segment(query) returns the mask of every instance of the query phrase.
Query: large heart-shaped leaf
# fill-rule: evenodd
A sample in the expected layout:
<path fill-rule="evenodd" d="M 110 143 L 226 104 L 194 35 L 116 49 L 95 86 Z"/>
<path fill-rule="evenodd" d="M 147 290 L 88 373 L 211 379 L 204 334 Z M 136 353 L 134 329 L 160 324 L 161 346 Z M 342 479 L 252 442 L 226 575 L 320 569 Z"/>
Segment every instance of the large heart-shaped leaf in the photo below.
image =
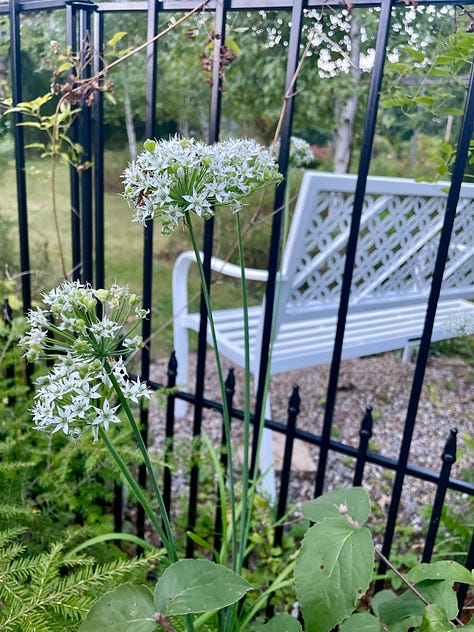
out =
<path fill-rule="evenodd" d="M 418 596 L 408 589 L 407 591 L 401 595 L 391 599 L 384 600 L 377 604 L 377 611 L 380 618 L 389 628 L 393 632 L 405 632 L 413 627 L 418 627 L 422 622 L 425 606 Z M 416 588 L 423 596 L 429 604 L 435 604 L 446 612 L 448 619 L 454 619 L 457 615 L 457 602 L 456 595 L 449 581 L 443 580 L 439 581 L 427 580 L 417 584 Z"/>
<path fill-rule="evenodd" d="M 257 632 L 302 632 L 301 626 L 297 619 L 287 613 L 281 613 L 276 615 L 265 624 L 254 624 L 251 629 Z"/>
<path fill-rule="evenodd" d="M 425 607 L 420 628 L 420 632 L 450 632 L 453 628 L 448 618 L 444 609 L 435 604 L 431 604 Z"/>
<path fill-rule="evenodd" d="M 452 583 L 457 582 L 459 583 L 474 584 L 474 578 L 472 573 L 459 563 L 449 560 L 443 560 L 427 564 L 425 563 L 419 564 L 413 568 L 406 574 L 406 578 L 413 584 L 426 580 L 446 580 Z"/>
<path fill-rule="evenodd" d="M 353 613 L 346 621 L 339 626 L 339 632 L 382 632 L 381 622 L 373 615 L 367 612 Z"/>
<path fill-rule="evenodd" d="M 80 627 L 80 632 L 155 632 L 157 625 L 153 596 L 150 590 L 144 586 L 135 586 L 128 584 L 123 584 L 103 595 L 92 607 L 86 618 Z"/>
<path fill-rule="evenodd" d="M 303 503 L 302 508 L 302 512 L 305 517 L 316 523 L 320 522 L 327 518 L 334 518 L 344 514 L 348 516 L 360 525 L 364 524 L 370 514 L 370 502 L 367 492 L 361 488 L 355 487 L 353 488 L 343 488 L 334 490 L 323 495 L 316 499 Z"/>
<path fill-rule="evenodd" d="M 307 632 L 327 632 L 350 616 L 359 600 L 367 590 L 371 579 L 373 568 L 373 545 L 369 530 L 365 527 L 357 526 L 340 514 L 335 519 L 328 518 L 310 528 L 304 538 L 295 566 L 295 579 L 297 596 L 301 607 Z"/>
<path fill-rule="evenodd" d="M 218 610 L 234 603 L 241 599 L 251 587 L 242 577 L 226 567 L 214 563 L 208 560 L 200 560 L 186 559 L 176 562 L 167 568 L 157 583 L 155 591 L 155 606 L 157 611 L 167 616 L 197 613 Z"/>

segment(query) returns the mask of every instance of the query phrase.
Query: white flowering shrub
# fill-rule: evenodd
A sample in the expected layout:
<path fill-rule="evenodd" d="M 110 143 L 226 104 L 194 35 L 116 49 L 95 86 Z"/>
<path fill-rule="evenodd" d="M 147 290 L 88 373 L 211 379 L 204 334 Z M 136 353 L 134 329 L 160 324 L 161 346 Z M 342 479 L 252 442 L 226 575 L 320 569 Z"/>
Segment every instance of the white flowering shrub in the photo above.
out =
<path fill-rule="evenodd" d="M 157 218 L 161 223 L 163 234 L 171 234 L 188 211 L 206 219 L 214 214 L 214 205 L 232 207 L 235 213 L 240 211 L 247 196 L 264 185 L 282 180 L 275 162 L 270 153 L 253 140 L 240 139 L 228 140 L 210 145 L 191 139 L 182 139 L 175 137 L 168 140 L 155 141 L 147 139 L 142 153 L 124 171 L 124 196 L 128 204 L 135 210 L 133 221 L 145 224 L 149 220 Z"/>
<path fill-rule="evenodd" d="M 65 282 L 42 297 L 47 309 L 37 308 L 29 312 L 28 319 L 30 329 L 20 341 L 28 360 L 55 359 L 55 365 L 48 375 L 38 378 L 33 410 L 33 419 L 37 429 L 54 433 L 60 431 L 75 438 L 87 430 L 91 430 L 96 441 L 100 426 L 107 430 L 110 424 L 119 422 L 116 392 L 112 380 L 117 383 L 128 400 L 137 403 L 142 396 L 149 398 L 151 392 L 141 381 L 129 379 L 122 356 L 136 352 L 142 345 L 141 336 L 132 334 L 148 313 L 139 306 L 139 298 L 127 289 L 114 285 L 109 289 L 96 290 L 80 282 Z"/>

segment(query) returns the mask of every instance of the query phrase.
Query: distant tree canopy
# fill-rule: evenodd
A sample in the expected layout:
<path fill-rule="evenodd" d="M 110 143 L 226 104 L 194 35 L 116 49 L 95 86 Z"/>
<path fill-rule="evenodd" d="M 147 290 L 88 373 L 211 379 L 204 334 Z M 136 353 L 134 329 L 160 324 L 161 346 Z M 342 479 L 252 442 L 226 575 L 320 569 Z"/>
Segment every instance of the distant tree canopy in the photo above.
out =
<path fill-rule="evenodd" d="M 462 107 L 474 35 L 465 33 L 470 18 L 454 7 L 394 7 L 378 132 L 395 151 L 404 151 L 415 134 L 445 138 L 447 125 L 454 131 Z M 378 9 L 356 9 L 358 31 L 352 28 L 353 16 L 345 9 L 324 7 L 306 12 L 300 49 L 308 53 L 298 79 L 293 133 L 316 145 L 330 146 L 336 134 L 344 107 L 351 98 L 356 105 L 350 142 L 357 146 L 362 129 L 378 24 Z M 283 101 L 287 50 L 290 31 L 288 11 L 259 11 L 229 13 L 223 71 L 223 134 L 253 136 L 266 143 L 272 140 Z M 157 119 L 159 135 L 166 136 L 174 132 L 206 138 L 214 37 L 212 12 L 201 12 L 158 41 Z M 59 11 L 27 14 L 22 18 L 22 38 L 24 99 L 28 100 L 48 91 L 52 72 L 58 63 L 49 43 L 55 41 L 65 48 L 65 12 Z M 124 116 L 139 140 L 143 140 L 146 96 L 145 57 L 143 51 L 109 73 L 113 84 L 112 98 L 105 108 L 106 138 L 111 145 L 125 144 Z M 106 15 L 106 41 L 111 42 L 105 52 L 106 58 L 138 45 L 146 40 L 146 18 L 144 13 L 132 12 Z M 8 58 L 8 37 L 0 40 L 0 60 Z M 113 37 L 118 31 L 126 33 L 116 42 Z M 160 17 L 163 23 L 171 18 L 166 14 Z M 356 44 L 358 48 L 356 62 L 354 56 Z"/>

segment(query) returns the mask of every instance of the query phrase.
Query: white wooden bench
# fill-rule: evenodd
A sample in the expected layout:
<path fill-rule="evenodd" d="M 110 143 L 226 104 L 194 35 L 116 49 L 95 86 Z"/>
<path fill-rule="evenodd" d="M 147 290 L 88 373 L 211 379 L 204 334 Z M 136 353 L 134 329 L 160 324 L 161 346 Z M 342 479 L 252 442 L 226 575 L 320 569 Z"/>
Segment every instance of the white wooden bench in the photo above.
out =
<path fill-rule="evenodd" d="M 448 183 L 421 183 L 408 179 L 369 177 L 361 222 L 342 357 L 349 358 L 413 347 L 421 337 L 432 275 L 445 208 Z M 356 176 L 313 172 L 305 172 L 282 259 L 281 272 L 277 281 L 273 351 L 270 363 L 270 374 L 331 362 L 343 272 L 346 246 L 350 227 Z M 474 285 L 474 185 L 463 185 L 459 202 L 432 339 L 439 340 L 474 331 Z M 175 347 L 178 364 L 177 384 L 188 384 L 188 329 L 199 331 L 199 313 L 188 312 L 187 277 L 190 265 L 195 259 L 193 252 L 184 252 L 176 260 L 172 279 Z M 219 352 L 237 366 L 244 367 L 244 344 L 242 308 L 232 308 L 214 311 Z M 250 308 L 251 372 L 257 376 L 260 355 L 259 340 L 263 323 L 264 303 Z M 239 267 L 213 257 L 212 269 L 225 275 L 240 277 Z M 245 274 L 249 280 L 266 281 L 267 271 L 248 269 Z"/>

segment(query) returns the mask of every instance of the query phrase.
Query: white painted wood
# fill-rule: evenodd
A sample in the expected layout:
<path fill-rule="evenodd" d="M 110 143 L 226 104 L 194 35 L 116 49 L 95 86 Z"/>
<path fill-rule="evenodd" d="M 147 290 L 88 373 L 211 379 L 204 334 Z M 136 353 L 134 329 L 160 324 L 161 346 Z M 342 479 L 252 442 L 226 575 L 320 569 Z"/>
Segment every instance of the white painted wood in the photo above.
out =
<path fill-rule="evenodd" d="M 347 359 L 403 348 L 405 360 L 421 338 L 432 275 L 445 209 L 448 183 L 422 183 L 407 179 L 370 177 L 367 184 L 342 355 Z M 276 281 L 278 301 L 274 310 L 274 340 L 270 374 L 331 362 L 343 272 L 346 246 L 349 232 L 357 176 L 349 174 L 342 175 L 307 171 L 304 176 L 283 255 L 281 273 Z M 463 332 L 474 332 L 474 210 L 474 184 L 462 186 L 433 334 L 433 341 L 461 334 L 459 322 L 463 323 Z M 199 314 L 188 312 L 187 277 L 190 265 L 195 259 L 193 253 L 185 252 L 176 259 L 172 280 L 175 347 L 178 363 L 178 384 L 187 385 L 188 355 L 188 329 L 199 330 Z M 243 320 L 241 308 L 214 311 L 219 352 L 237 366 L 244 366 Z M 265 302 L 250 309 L 251 372 L 257 376 Z M 236 278 L 240 277 L 240 267 L 212 258 L 212 269 Z M 248 279 L 266 282 L 267 271 L 250 269 L 245 272 Z M 271 461 L 270 446 L 267 436 L 262 472 Z M 183 412 L 184 404 L 177 402 L 179 415 Z"/>

